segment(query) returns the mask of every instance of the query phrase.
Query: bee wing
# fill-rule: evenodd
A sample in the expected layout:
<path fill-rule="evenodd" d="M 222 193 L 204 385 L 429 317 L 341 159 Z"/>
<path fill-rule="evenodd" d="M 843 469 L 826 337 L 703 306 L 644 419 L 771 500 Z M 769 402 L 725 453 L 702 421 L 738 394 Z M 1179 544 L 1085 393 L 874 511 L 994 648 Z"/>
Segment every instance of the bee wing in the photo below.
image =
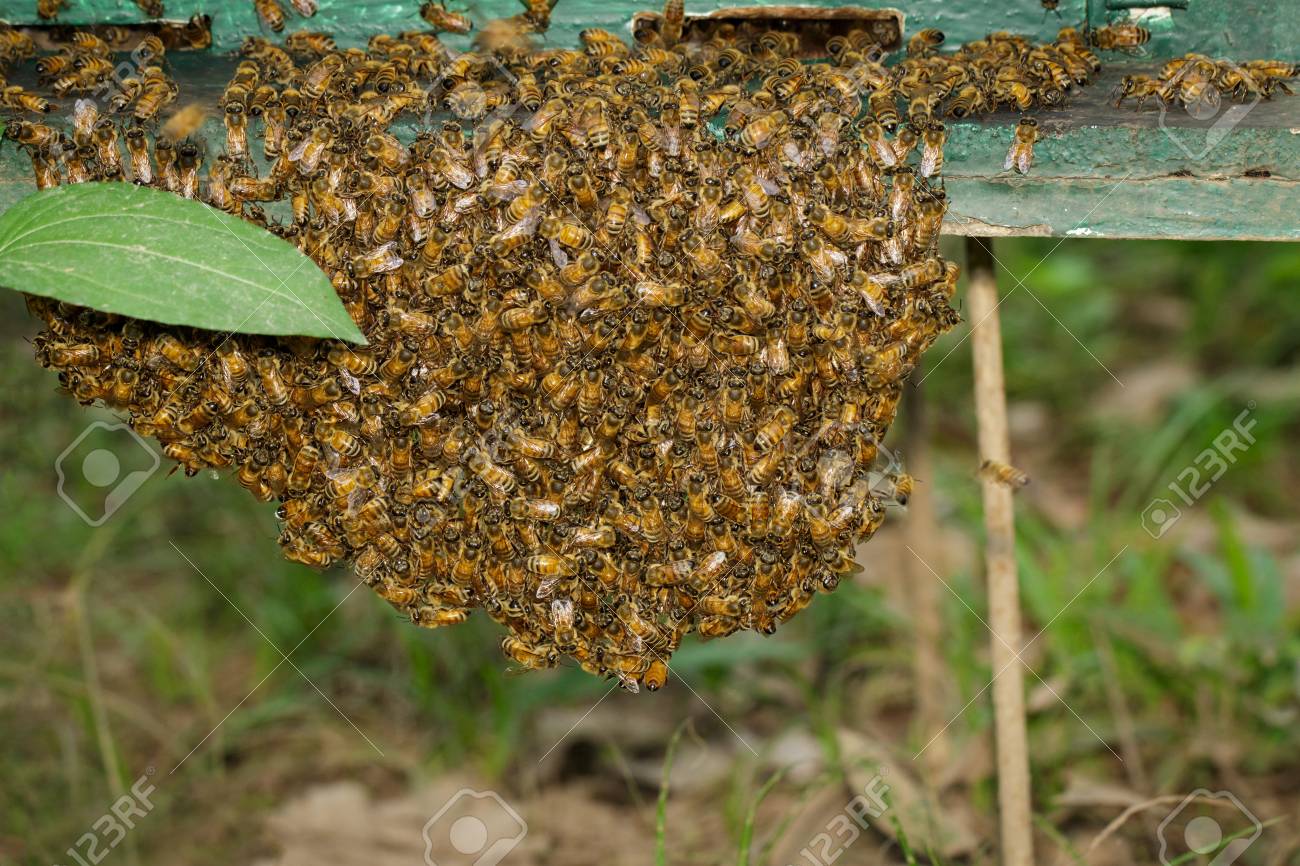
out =
<path fill-rule="evenodd" d="M 376 248 L 363 257 L 374 264 L 374 273 L 380 273 L 387 272 L 398 269 L 404 264 L 404 260 L 395 251 L 396 243 L 391 241 Z"/>
<path fill-rule="evenodd" d="M 919 168 L 919 174 L 923 177 L 929 177 L 936 172 L 939 160 L 942 158 L 942 150 L 926 143 L 923 150 Z"/>
<path fill-rule="evenodd" d="M 567 253 L 561 246 L 556 239 L 552 238 L 549 242 L 550 251 L 553 261 L 558 268 L 563 268 L 569 264 L 569 258 Z"/>
<path fill-rule="evenodd" d="M 572 601 L 568 599 L 557 599 L 552 599 L 551 606 L 551 614 L 553 623 L 557 628 L 562 627 L 572 627 L 574 620 L 574 606 Z"/>
<path fill-rule="evenodd" d="M 1016 169 L 1021 175 L 1028 174 L 1032 164 L 1033 152 L 1031 147 L 1022 147 L 1017 155 L 1016 164 Z"/>
<path fill-rule="evenodd" d="M 491 184 L 486 191 L 489 197 L 502 201 L 511 201 L 524 193 L 528 187 L 528 181 L 520 179 L 502 184 Z"/>
<path fill-rule="evenodd" d="M 887 168 L 895 166 L 899 163 L 899 159 L 896 153 L 887 140 L 882 137 L 871 142 L 871 148 L 881 165 Z"/>
<path fill-rule="evenodd" d="M 1016 164 L 1017 158 L 1017 142 L 1014 141 L 1009 148 L 1003 164 L 1003 170 L 1009 170 Z"/>
<path fill-rule="evenodd" d="M 440 173 L 445 177 L 447 181 L 457 188 L 463 190 L 468 189 L 474 182 L 476 177 L 465 165 L 448 157 Z"/>

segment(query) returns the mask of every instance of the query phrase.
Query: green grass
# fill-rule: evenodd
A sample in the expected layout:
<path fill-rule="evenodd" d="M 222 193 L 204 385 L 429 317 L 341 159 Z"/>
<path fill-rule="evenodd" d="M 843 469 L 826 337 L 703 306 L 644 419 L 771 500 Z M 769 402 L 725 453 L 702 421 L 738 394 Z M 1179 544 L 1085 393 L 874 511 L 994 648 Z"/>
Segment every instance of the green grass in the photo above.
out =
<path fill-rule="evenodd" d="M 0 644 L 0 861 L 53 863 L 147 766 L 158 767 L 157 808 L 115 857 L 149 863 L 184 839 L 195 863 L 248 859 L 262 848 L 252 827 L 264 812 L 299 786 L 336 777 L 358 778 L 387 790 L 462 767 L 510 783 L 544 751 L 530 736 L 532 722 L 545 708 L 594 705 L 608 687 L 571 668 L 539 676 L 513 676 L 497 648 L 498 629 L 481 618 L 436 633 L 412 628 L 342 569 L 319 573 L 279 558 L 273 506 L 254 503 L 229 479 L 158 472 L 101 530 L 88 528 L 56 497 L 53 461 L 93 418 L 110 417 L 55 394 L 55 378 L 35 366 L 24 337 L 35 332 L 17 296 L 0 293 L 0 343 Z M 1261 386 L 1293 375 L 1300 346 L 1300 251 L 1279 245 L 1068 242 L 1055 249 L 1002 307 L 1010 402 L 1041 407 L 1049 434 L 1017 445 L 1046 470 L 1018 500 L 1017 552 L 1028 635 L 1051 623 L 1027 657 L 1042 678 L 1060 683 L 1071 708 L 1117 751 L 1121 735 L 1103 679 L 1113 665 L 1155 793 L 1224 785 L 1203 741 L 1231 741 L 1242 756 L 1237 770 L 1263 789 L 1299 772 L 1300 618 L 1285 596 L 1286 554 L 1252 545 L 1250 527 L 1263 523 L 1295 531 L 1297 397 Z M 908 618 L 875 588 L 846 584 L 769 640 L 749 635 L 682 648 L 673 669 L 723 714 L 768 714 L 811 731 L 833 758 L 837 728 L 862 723 L 863 693 L 911 677 Z M 982 538 L 975 465 L 969 351 L 962 326 L 933 349 L 924 388 L 936 417 L 938 478 L 943 523 Z M 1182 519 L 1205 529 L 1198 544 L 1178 532 L 1156 541 L 1142 531 L 1140 513 L 1252 398 L 1258 441 Z M 1125 783 L 1125 770 L 1066 708 L 1054 700 L 1030 719 L 1037 813 L 1050 821 L 1052 797 L 1077 773 Z M 956 564 L 946 578 L 944 643 L 956 712 L 990 680 L 980 574 Z M 1101 412 L 1120 390 L 1105 367 L 1127 382 L 1161 358 L 1185 365 L 1195 382 L 1142 418 Z M 729 860 L 773 829 L 754 818 L 768 773 L 748 772 L 731 800 Z M 996 253 L 1015 277 L 1034 268 L 1057 241 L 1000 241 Z M 951 727 L 959 744 L 987 735 L 991 720 L 986 692 Z M 1052 487 L 1081 510 L 1077 526 L 1036 505 L 1039 487 Z M 639 697 L 638 712 L 681 712 L 689 691 Z M 280 655 L 294 648 L 293 663 L 385 752 L 380 757 Z M 884 688 L 872 718 L 906 716 L 907 700 Z M 976 807 L 992 814 L 993 782 L 985 777 L 967 792 Z M 652 798 L 639 813 L 654 826 Z"/>

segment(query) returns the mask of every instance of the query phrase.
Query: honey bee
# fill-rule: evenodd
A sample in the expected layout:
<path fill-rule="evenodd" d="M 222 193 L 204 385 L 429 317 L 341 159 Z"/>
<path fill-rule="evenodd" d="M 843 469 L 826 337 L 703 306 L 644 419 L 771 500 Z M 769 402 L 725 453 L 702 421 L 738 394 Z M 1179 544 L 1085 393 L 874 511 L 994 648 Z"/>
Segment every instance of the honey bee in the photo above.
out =
<path fill-rule="evenodd" d="M 1150 41 L 1151 34 L 1149 30 L 1131 22 L 1120 22 L 1107 25 L 1101 28 L 1090 30 L 1088 36 L 1091 44 L 1101 50 L 1116 50 L 1133 52 Z"/>
<path fill-rule="evenodd" d="M 575 625 L 575 612 L 573 602 L 568 599 L 554 599 L 551 603 L 551 618 L 554 625 L 555 635 L 555 646 L 561 652 L 572 653 L 579 643 L 579 635 Z"/>
<path fill-rule="evenodd" d="M 60 148 L 63 137 L 61 133 L 53 128 L 45 125 L 20 121 L 16 121 L 8 125 L 4 132 L 5 137 L 15 140 L 20 145 L 32 151 L 45 150 Z"/>
<path fill-rule="evenodd" d="M 59 12 L 67 5 L 68 0 L 37 0 L 36 10 L 39 18 L 46 20 L 52 20 L 58 17 Z"/>
<path fill-rule="evenodd" d="M 321 57 L 334 53 L 338 49 L 332 37 L 326 33 L 310 31 L 296 31 L 285 36 L 284 46 L 287 51 L 294 54 Z"/>
<path fill-rule="evenodd" d="M 945 33 L 935 28 L 929 28 L 919 31 L 908 40 L 907 47 L 907 56 L 912 57 L 925 57 L 934 53 L 945 42 Z"/>
<path fill-rule="evenodd" d="M 1016 467 L 990 459 L 986 459 L 981 463 L 980 470 L 981 477 L 1015 490 L 1022 488 L 1028 484 L 1030 479 L 1026 473 Z"/>
<path fill-rule="evenodd" d="M 660 35 L 663 44 L 668 47 L 676 45 L 682 39 L 685 15 L 684 10 L 684 0 L 666 0 L 661 20 Z"/>
<path fill-rule="evenodd" d="M 262 389 L 264 398 L 271 406 L 282 406 L 288 402 L 290 394 L 281 374 L 278 358 L 274 353 L 262 352 L 258 357 L 255 363 Z"/>
<path fill-rule="evenodd" d="M 650 663 L 642 677 L 641 684 L 649 691 L 653 692 L 658 690 L 666 684 L 669 671 L 667 664 L 661 658 L 656 658 Z"/>
<path fill-rule="evenodd" d="M 160 18 L 164 16 L 165 12 L 164 6 L 162 0 L 135 0 L 137 7 L 147 16 L 151 18 Z"/>
<path fill-rule="evenodd" d="M 1004 162 L 1004 170 L 1009 170 L 1013 168 L 1020 174 L 1027 174 L 1032 165 L 1034 145 L 1038 137 L 1037 122 L 1034 118 L 1027 117 L 1020 120 L 1015 130 L 1013 140 Z"/>
<path fill-rule="evenodd" d="M 890 477 L 891 487 L 891 496 L 898 506 L 906 506 L 911 496 L 914 485 L 914 480 L 911 475 L 900 473 Z"/>
<path fill-rule="evenodd" d="M 944 124 L 936 122 L 927 128 L 923 134 L 923 150 L 918 172 L 923 177 L 927 178 L 937 174 L 942 170 L 943 162 L 943 149 L 946 138 L 946 129 Z"/>
<path fill-rule="evenodd" d="M 41 114 L 46 114 L 53 110 L 56 106 L 37 94 L 24 90 L 20 85 L 10 85 L 0 90 L 0 104 L 11 110 Z"/>
<path fill-rule="evenodd" d="M 743 147 L 755 150 L 762 149 L 768 145 L 779 135 L 784 131 L 788 123 L 788 116 L 782 111 L 771 111 L 758 116 L 747 123 L 741 131 L 739 141 Z"/>
<path fill-rule="evenodd" d="M 205 111 L 199 103 L 191 103 L 176 111 L 167 121 L 162 128 L 161 135 L 172 142 L 177 143 L 191 137 L 200 129 L 206 116 Z"/>
<path fill-rule="evenodd" d="M 1138 108 L 1142 107 L 1149 98 L 1161 98 L 1164 91 L 1162 82 L 1149 76 L 1138 74 L 1124 75 L 1114 94 L 1115 98 L 1114 104 L 1117 108 L 1127 99 L 1136 99 Z"/>
<path fill-rule="evenodd" d="M 277 0 L 253 0 L 254 9 L 261 23 L 276 33 L 283 31 L 286 21 L 284 9 Z"/>
<path fill-rule="evenodd" d="M 472 23 L 466 15 L 449 11 L 441 2 L 425 2 L 420 7 L 419 11 L 421 16 L 434 30 L 461 34 L 468 33 L 472 28 Z"/>
<path fill-rule="evenodd" d="M 199 195 L 199 172 L 202 160 L 202 153 L 197 144 L 191 141 L 186 141 L 176 150 L 177 156 L 176 162 L 177 170 L 178 192 L 186 199 L 196 199 Z"/>

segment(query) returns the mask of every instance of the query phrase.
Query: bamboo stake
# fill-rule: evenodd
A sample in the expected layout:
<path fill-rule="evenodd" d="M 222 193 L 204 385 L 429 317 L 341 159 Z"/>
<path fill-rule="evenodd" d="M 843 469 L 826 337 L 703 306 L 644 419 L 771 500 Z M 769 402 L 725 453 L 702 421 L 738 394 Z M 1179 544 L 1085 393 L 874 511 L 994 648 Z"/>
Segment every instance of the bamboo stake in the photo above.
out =
<path fill-rule="evenodd" d="M 1034 866 L 1030 790 L 1022 666 L 1014 650 L 1022 645 L 1017 569 L 1015 560 L 1013 490 L 986 477 L 982 481 L 984 519 L 986 532 L 986 565 L 992 664 L 996 678 L 991 689 L 994 708 L 1002 857 L 1002 866 Z M 967 248 L 975 396 L 980 459 L 1011 464 L 997 290 L 991 240 L 968 237 Z"/>
<path fill-rule="evenodd" d="M 951 752 L 944 717 L 946 686 L 949 678 L 941 648 L 942 616 L 941 586 L 928 569 L 945 572 L 941 546 L 934 543 L 939 534 L 934 495 L 934 483 L 917 485 L 910 497 L 903 532 L 908 551 L 902 554 L 902 569 L 914 632 L 915 725 L 920 741 L 928 744 L 925 750 L 927 779 L 938 780 L 950 763 Z M 916 383 L 921 371 L 919 364 L 904 388 L 904 444 L 908 471 L 916 478 L 932 482 L 935 476 L 931 449 L 932 427 L 929 407 L 923 392 Z M 925 563 L 918 559 L 919 554 L 926 557 Z"/>

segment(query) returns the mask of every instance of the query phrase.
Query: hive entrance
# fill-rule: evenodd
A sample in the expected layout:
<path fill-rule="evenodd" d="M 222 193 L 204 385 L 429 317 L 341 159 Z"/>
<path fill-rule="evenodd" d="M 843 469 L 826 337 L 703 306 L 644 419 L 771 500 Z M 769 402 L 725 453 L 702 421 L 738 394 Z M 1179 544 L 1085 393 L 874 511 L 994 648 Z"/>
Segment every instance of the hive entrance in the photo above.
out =
<path fill-rule="evenodd" d="M 157 20 L 118 25 L 71 25 L 56 23 L 44 25 L 26 25 L 15 29 L 30 37 L 39 51 L 57 51 L 73 46 L 76 32 L 90 33 L 104 40 L 115 51 L 130 51 L 144 36 L 157 35 L 168 51 L 190 51 L 208 49 L 212 43 L 210 15 L 196 14 L 188 20 Z"/>
<path fill-rule="evenodd" d="M 683 26 L 683 39 L 687 41 L 708 39 L 724 27 L 766 29 L 795 34 L 800 38 L 800 57 L 825 57 L 827 41 L 836 36 L 845 36 L 854 30 L 864 32 L 885 51 L 894 51 L 902 46 L 903 15 L 899 10 L 852 7 L 820 8 L 814 7 L 766 5 L 722 8 L 703 15 L 686 14 Z M 655 12 L 641 12 L 633 16 L 631 25 L 635 40 L 644 43 L 660 31 L 662 14 Z"/>

